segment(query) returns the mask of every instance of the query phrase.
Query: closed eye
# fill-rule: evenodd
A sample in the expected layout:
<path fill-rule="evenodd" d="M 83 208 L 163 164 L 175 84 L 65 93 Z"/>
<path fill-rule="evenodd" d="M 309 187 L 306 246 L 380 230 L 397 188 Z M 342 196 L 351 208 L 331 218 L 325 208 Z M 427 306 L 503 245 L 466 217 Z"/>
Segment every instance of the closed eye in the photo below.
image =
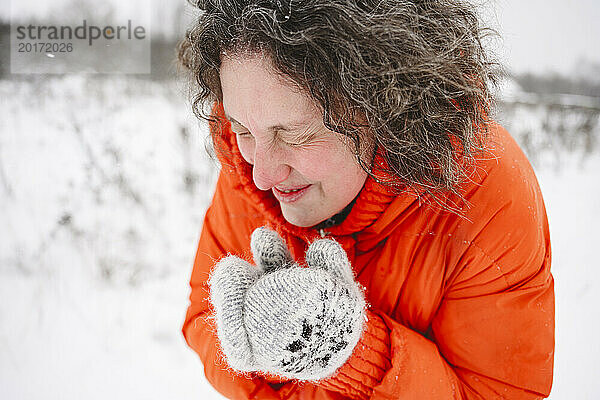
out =
<path fill-rule="evenodd" d="M 314 133 L 304 132 L 304 133 L 295 135 L 285 134 L 286 135 L 280 134 L 279 136 L 280 140 L 285 144 L 292 147 L 299 147 L 308 145 L 312 141 L 313 141 L 316 135 Z"/>
<path fill-rule="evenodd" d="M 299 147 L 307 145 L 310 141 L 311 140 L 303 140 L 305 141 L 291 142 L 284 141 L 285 144 L 292 147 Z"/>
<path fill-rule="evenodd" d="M 232 132 L 239 138 L 250 138 L 254 136 L 245 128 L 233 128 L 232 126 Z"/>
<path fill-rule="evenodd" d="M 231 122 L 231 131 L 239 137 L 242 137 L 251 135 L 251 133 L 242 125 L 233 119 Z"/>

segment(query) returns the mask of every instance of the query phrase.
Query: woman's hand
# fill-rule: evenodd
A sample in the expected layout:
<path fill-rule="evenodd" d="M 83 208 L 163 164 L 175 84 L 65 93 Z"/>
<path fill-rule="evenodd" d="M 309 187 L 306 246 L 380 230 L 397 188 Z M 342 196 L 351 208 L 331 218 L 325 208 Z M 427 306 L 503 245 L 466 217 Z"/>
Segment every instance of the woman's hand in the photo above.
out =
<path fill-rule="evenodd" d="M 325 239 L 318 240 L 311 244 L 306 254 L 307 269 L 293 262 L 287 248 L 280 237 L 274 232 L 264 228 L 259 228 L 252 234 L 251 247 L 257 268 L 235 256 L 226 257 L 217 264 L 209 280 L 211 301 L 215 309 L 218 335 L 226 358 L 231 367 L 240 371 L 259 371 L 299 380 L 318 380 L 330 376 L 348 359 L 360 337 L 364 326 L 365 300 L 362 292 L 354 280 L 351 266 L 344 251 L 336 241 Z"/>

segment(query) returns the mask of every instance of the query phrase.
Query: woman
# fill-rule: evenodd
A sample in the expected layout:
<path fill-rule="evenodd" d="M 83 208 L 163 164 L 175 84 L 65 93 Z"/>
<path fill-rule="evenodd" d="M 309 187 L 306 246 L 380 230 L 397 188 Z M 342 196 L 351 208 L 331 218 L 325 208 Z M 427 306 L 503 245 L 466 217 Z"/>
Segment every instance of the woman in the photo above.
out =
<path fill-rule="evenodd" d="M 306 1 L 199 1 L 202 14 L 179 47 L 179 57 L 198 85 L 193 111 L 211 122 L 211 135 L 222 166 L 212 202 L 205 217 L 191 279 L 191 301 L 182 330 L 186 340 L 201 358 L 208 381 L 224 396 L 234 399 L 476 399 L 485 398 L 530 399 L 547 397 L 551 389 L 554 347 L 554 298 L 548 225 L 542 197 L 530 164 L 508 132 L 488 118 L 493 104 L 489 89 L 496 77 L 480 42 L 483 31 L 471 6 L 459 1 Z"/>

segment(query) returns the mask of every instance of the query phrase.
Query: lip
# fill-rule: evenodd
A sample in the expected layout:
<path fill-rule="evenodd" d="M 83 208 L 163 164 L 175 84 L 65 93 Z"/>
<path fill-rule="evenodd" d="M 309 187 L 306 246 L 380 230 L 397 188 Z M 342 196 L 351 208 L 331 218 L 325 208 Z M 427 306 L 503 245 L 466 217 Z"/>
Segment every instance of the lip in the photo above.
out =
<path fill-rule="evenodd" d="M 292 203 L 298 200 L 303 197 L 312 185 L 307 185 L 302 187 L 285 189 L 288 190 L 301 189 L 297 191 L 289 193 L 285 193 L 278 189 L 273 186 L 272 191 L 277 200 L 283 203 Z"/>

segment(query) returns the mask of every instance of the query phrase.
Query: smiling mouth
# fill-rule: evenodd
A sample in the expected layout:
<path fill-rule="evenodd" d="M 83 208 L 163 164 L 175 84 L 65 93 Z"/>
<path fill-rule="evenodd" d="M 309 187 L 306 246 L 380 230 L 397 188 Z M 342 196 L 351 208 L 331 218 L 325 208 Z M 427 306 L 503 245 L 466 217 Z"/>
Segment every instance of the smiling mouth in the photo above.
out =
<path fill-rule="evenodd" d="M 312 185 L 307 185 L 302 187 L 285 189 L 279 189 L 275 187 L 271 188 L 274 195 L 280 202 L 287 203 L 291 203 L 296 201 L 304 196 L 304 195 Z"/>
<path fill-rule="evenodd" d="M 291 193 L 296 192 L 300 190 L 301 190 L 306 187 L 307 186 L 300 188 L 296 189 L 292 189 L 286 190 L 276 189 L 283 193 Z"/>

